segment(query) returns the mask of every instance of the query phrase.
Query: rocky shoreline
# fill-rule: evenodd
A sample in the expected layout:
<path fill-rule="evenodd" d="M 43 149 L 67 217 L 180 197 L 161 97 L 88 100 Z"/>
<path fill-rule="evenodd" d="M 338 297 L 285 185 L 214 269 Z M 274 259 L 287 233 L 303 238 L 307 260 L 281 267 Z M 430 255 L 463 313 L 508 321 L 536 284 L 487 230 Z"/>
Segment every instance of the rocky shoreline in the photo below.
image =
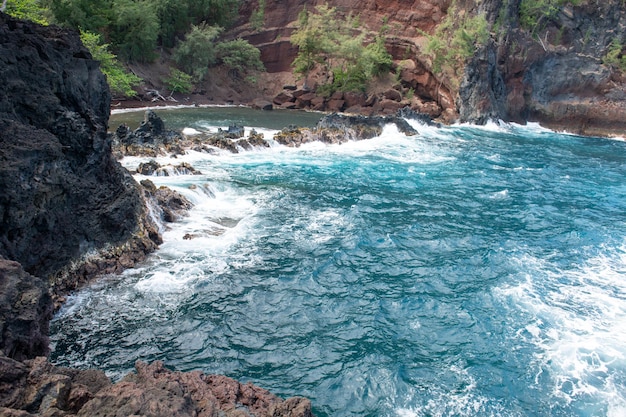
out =
<path fill-rule="evenodd" d="M 183 197 L 146 181 L 139 185 L 114 157 L 107 127 L 111 100 L 104 76 L 81 43 L 77 33 L 52 26 L 44 27 L 0 14 L 0 139 L 0 416 L 108 416 L 131 415 L 158 416 L 312 416 L 310 400 L 298 397 L 283 400 L 260 388 L 224 377 L 205 375 L 200 372 L 181 373 L 167 370 L 160 361 L 152 364 L 137 363 L 135 371 L 114 385 L 102 371 L 69 369 L 52 365 L 47 361 L 49 324 L 54 310 L 70 292 L 100 275 L 119 272 L 140 262 L 161 243 L 158 227 L 148 214 L 149 203 L 159 207 L 162 219 L 174 221 L 191 205 Z"/>

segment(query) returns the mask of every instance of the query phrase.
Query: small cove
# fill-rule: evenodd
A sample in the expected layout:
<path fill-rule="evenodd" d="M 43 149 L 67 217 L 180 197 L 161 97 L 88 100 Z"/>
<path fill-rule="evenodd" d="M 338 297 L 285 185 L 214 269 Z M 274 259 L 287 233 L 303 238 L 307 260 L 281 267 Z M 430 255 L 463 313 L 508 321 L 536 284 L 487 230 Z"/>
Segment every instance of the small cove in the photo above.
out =
<path fill-rule="evenodd" d="M 52 323 L 53 361 L 61 365 L 102 368 L 115 379 L 132 369 L 135 360 L 162 360 L 177 370 L 199 369 L 253 382 L 282 396 L 303 395 L 311 398 L 317 416 L 528 416 L 618 416 L 626 412 L 626 276 L 626 143 L 558 134 L 533 126 L 453 126 L 440 129 L 414 124 L 421 135 L 408 138 L 389 127 L 376 139 L 333 146 L 316 143 L 295 149 L 274 145 L 269 149 L 211 155 L 192 152 L 176 159 L 158 158 L 161 163 L 189 162 L 204 175 L 149 178 L 183 193 L 196 204 L 188 216 L 165 232 L 163 246 L 144 264 L 121 275 L 108 277 L 70 297 Z M 313 126 L 320 115 L 312 113 L 263 112 L 239 108 L 156 110 L 170 129 L 212 130 L 236 123 L 263 131 L 268 139 L 272 132 L 290 124 Z M 139 123 L 142 112 L 113 115 L 110 125 Z M 131 170 L 146 158 L 126 158 L 121 162 Z M 183 240 L 186 233 L 199 237 Z"/>

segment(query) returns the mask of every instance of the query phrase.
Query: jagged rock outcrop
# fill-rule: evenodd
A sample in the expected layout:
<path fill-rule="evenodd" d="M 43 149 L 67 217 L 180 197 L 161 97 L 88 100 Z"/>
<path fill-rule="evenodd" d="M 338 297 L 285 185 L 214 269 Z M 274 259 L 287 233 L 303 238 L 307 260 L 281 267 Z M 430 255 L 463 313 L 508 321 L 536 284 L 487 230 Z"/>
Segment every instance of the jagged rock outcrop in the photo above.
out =
<path fill-rule="evenodd" d="M 316 127 L 311 129 L 307 128 L 291 127 L 286 128 L 274 135 L 274 140 L 281 144 L 292 147 L 297 147 L 303 144 L 315 141 L 319 141 L 330 144 L 339 144 L 354 140 L 360 140 L 373 138 L 381 134 L 385 125 L 390 124 L 395 124 L 399 130 L 406 135 L 415 135 L 419 133 L 402 117 L 410 114 L 406 112 L 401 116 L 384 116 L 370 117 L 358 115 L 331 114 L 323 117 L 318 123 Z"/>
<path fill-rule="evenodd" d="M 0 354 L 0 415 L 5 416 L 111 417 L 139 415 L 149 417 L 212 417 L 216 416 L 233 417 L 245 416 L 266 417 L 312 417 L 310 400 L 300 397 L 294 397 L 283 400 L 263 389 L 250 384 L 243 384 L 224 376 L 206 375 L 199 371 L 191 372 L 175 372 L 168 369 L 159 361 L 150 364 L 136 362 L 136 373 L 131 373 L 114 385 L 101 370 L 80 370 L 54 366 L 43 357 L 39 357 L 21 362 Z"/>
<path fill-rule="evenodd" d="M 156 156 L 163 153 L 163 150 L 172 153 L 180 153 L 182 152 L 178 144 L 184 139 L 180 133 L 166 129 L 163 120 L 152 110 L 147 110 L 144 116 L 144 120 L 138 128 L 133 131 L 126 125 L 120 125 L 111 136 L 113 146 L 121 155 L 134 156 Z"/>
<path fill-rule="evenodd" d="M 269 143 L 264 139 L 263 134 L 252 130 L 246 138 L 244 126 L 235 125 L 229 126 L 226 131 L 220 128 L 217 133 L 198 132 L 192 135 L 186 136 L 178 132 L 165 129 L 162 119 L 152 110 L 146 110 L 145 120 L 137 130 L 132 131 L 125 125 L 120 125 L 111 136 L 114 145 L 114 149 L 118 156 L 149 156 L 154 157 L 170 153 L 174 155 L 184 154 L 186 149 L 192 149 L 199 152 L 213 153 L 218 149 L 225 150 L 235 154 L 241 149 L 249 150 L 253 148 L 270 147 Z M 140 168 L 145 175 L 151 175 L 159 172 L 159 167 L 149 162 Z M 188 167 L 179 166 L 180 168 L 193 173 Z M 148 128 L 153 124 L 160 128 L 157 129 Z"/>
<path fill-rule="evenodd" d="M 149 365 L 141 362 L 136 363 L 136 373 L 128 375 L 121 381 L 98 392 L 93 399 L 82 408 L 78 416 L 91 416 L 112 417 L 119 416 L 122 409 L 125 415 L 168 416 L 211 417 L 215 416 L 234 417 L 240 416 L 273 417 L 312 417 L 310 401 L 300 397 L 294 397 L 283 401 L 268 391 L 250 384 L 242 384 L 225 376 L 206 375 L 199 371 L 183 373 L 171 371 L 165 368 L 161 362 L 157 361 Z"/>
<path fill-rule="evenodd" d="M 112 246 L 122 245 L 133 239 L 141 240 L 139 257 L 156 247 L 145 232 L 145 205 L 137 185 L 128 172 L 112 158 L 110 144 L 106 133 L 109 111 L 110 97 L 104 76 L 81 43 L 78 34 L 52 26 L 40 27 L 32 23 L 19 21 L 0 13 L 0 98 L 0 256 L 17 261 L 31 274 L 46 278 L 58 273 L 70 263 L 87 253 Z M 68 287 L 65 282 L 53 282 L 53 286 Z"/>
<path fill-rule="evenodd" d="M 184 162 L 177 165 L 168 165 L 162 166 L 154 160 L 149 161 L 144 163 L 140 163 L 137 169 L 137 173 L 142 175 L 153 176 L 188 175 L 201 175 L 202 173 L 193 167 L 191 164 Z"/>
<path fill-rule="evenodd" d="M 40 279 L 31 275 L 24 271 L 18 262 L 0 259 L 0 352 L 12 359 L 21 360 L 49 354 L 48 341 L 49 322 L 52 317 L 53 303 L 48 291 L 47 285 Z"/>
<path fill-rule="evenodd" d="M 541 19 L 532 31 L 520 27 L 520 1 L 489 0 L 481 5 L 490 23 L 500 21 L 500 31 L 495 41 L 482 48 L 468 63 L 460 90 L 458 103 L 461 121 L 480 122 L 493 118 L 519 122 L 536 121 L 548 126 L 586 134 L 622 134 L 626 128 L 626 79 L 619 69 L 602 62 L 613 39 L 623 43 L 626 38 L 626 5 L 618 0 L 610 0 L 603 2 L 583 1 L 577 6 L 566 4 L 558 7 L 558 12 L 551 17 Z"/>

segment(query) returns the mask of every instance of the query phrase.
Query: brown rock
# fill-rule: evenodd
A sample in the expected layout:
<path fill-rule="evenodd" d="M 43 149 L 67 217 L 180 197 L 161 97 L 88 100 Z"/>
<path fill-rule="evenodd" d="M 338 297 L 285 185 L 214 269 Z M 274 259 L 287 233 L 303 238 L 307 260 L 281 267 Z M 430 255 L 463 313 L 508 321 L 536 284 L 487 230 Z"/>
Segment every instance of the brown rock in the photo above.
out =
<path fill-rule="evenodd" d="M 297 108 L 297 104 L 294 102 L 288 102 L 281 105 L 282 110 L 283 109 L 288 109 L 290 110 L 295 109 Z"/>
<path fill-rule="evenodd" d="M 346 107 L 349 108 L 355 106 L 364 106 L 366 101 L 367 101 L 367 97 L 365 93 L 353 92 L 344 92 L 344 98 Z"/>
<path fill-rule="evenodd" d="M 293 102 L 296 100 L 295 99 L 292 95 L 287 93 L 283 91 L 283 92 L 279 93 L 273 100 L 273 103 L 280 106 L 281 105 L 288 102 Z"/>
<path fill-rule="evenodd" d="M 326 106 L 325 105 L 326 101 L 325 101 L 324 97 L 317 96 L 311 100 L 311 109 L 317 111 L 322 111 L 324 110 Z"/>
<path fill-rule="evenodd" d="M 311 105 L 311 101 L 317 97 L 315 93 L 308 92 L 310 93 L 301 94 L 296 100 L 296 104 L 297 102 L 298 107 L 303 108 L 309 107 Z"/>
<path fill-rule="evenodd" d="M 383 95 L 385 99 L 394 101 L 398 102 L 402 101 L 402 94 L 398 91 L 394 89 L 389 89 L 383 93 Z"/>
<path fill-rule="evenodd" d="M 158 361 L 148 365 L 142 362 L 136 362 L 136 373 L 126 377 L 119 383 L 102 390 L 79 411 L 78 416 L 90 416 L 97 415 L 101 417 L 128 415 L 142 415 L 158 417 L 181 416 L 212 417 L 216 416 L 233 417 L 237 416 L 278 417 L 312 417 L 310 402 L 306 399 L 295 397 L 284 401 L 264 389 L 255 386 L 249 383 L 243 384 L 224 376 L 206 375 L 198 371 L 184 373 L 171 371 L 165 368 L 162 363 Z"/>
<path fill-rule="evenodd" d="M 405 106 L 401 103 L 393 100 L 386 99 L 384 99 L 379 103 L 380 107 L 380 112 L 384 114 L 394 114 L 400 109 Z"/>
<path fill-rule="evenodd" d="M 272 110 L 273 108 L 273 104 L 267 100 L 263 99 L 255 99 L 252 104 L 252 107 L 256 109 L 267 110 Z"/>
<path fill-rule="evenodd" d="M 292 95 L 294 98 L 298 98 L 305 94 L 311 93 L 309 92 L 311 91 L 302 89 L 298 89 L 293 91 Z"/>
<path fill-rule="evenodd" d="M 345 101 L 341 99 L 331 99 L 327 104 L 327 110 L 331 112 L 342 112 L 345 106 Z"/>

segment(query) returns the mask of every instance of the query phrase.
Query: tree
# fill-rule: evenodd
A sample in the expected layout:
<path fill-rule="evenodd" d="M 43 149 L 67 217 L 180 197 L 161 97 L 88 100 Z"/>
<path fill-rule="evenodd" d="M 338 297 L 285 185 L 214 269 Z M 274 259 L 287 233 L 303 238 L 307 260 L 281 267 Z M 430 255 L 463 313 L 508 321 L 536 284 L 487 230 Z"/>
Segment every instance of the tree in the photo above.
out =
<path fill-rule="evenodd" d="M 219 60 L 226 66 L 231 69 L 232 73 L 237 77 L 242 73 L 251 70 L 264 70 L 263 64 L 260 58 L 260 50 L 252 45 L 247 41 L 240 38 L 235 40 L 219 43 L 216 47 L 216 54 Z"/>
<path fill-rule="evenodd" d="M 196 81 L 202 80 L 205 76 L 209 66 L 214 65 L 217 61 L 215 46 L 215 40 L 222 31 L 223 28 L 202 24 L 198 26 L 192 25 L 191 30 L 186 36 L 185 40 L 180 43 L 174 52 L 173 58 L 182 69 L 187 73 L 193 76 Z"/>
<path fill-rule="evenodd" d="M 315 13 L 310 13 L 305 9 L 300 13 L 297 30 L 292 34 L 291 42 L 298 47 L 299 52 L 293 63 L 294 71 L 304 76 L 306 85 L 309 74 L 316 66 L 321 65 L 325 73 L 332 72 L 333 76 L 329 82 L 322 86 L 320 92 L 324 94 L 331 94 L 335 91 L 349 91 L 364 90 L 371 79 L 390 70 L 393 64 L 392 59 L 385 47 L 383 35 L 379 34 L 374 41 L 367 45 L 366 34 L 358 29 L 359 24 L 357 19 L 349 15 L 344 19 L 338 18 L 336 9 L 323 5 L 316 7 Z"/>
<path fill-rule="evenodd" d="M 128 97 L 136 96 L 136 94 L 133 88 L 140 84 L 141 79 L 135 75 L 125 70 L 121 63 L 117 59 L 115 55 L 109 51 L 107 44 L 103 44 L 100 35 L 89 32 L 81 31 L 81 40 L 85 46 L 89 50 L 92 55 L 93 59 L 99 61 L 101 70 L 105 75 L 110 89 L 113 94 Z"/>
<path fill-rule="evenodd" d="M 78 30 L 83 30 L 91 32 L 109 32 L 105 29 L 112 25 L 114 19 L 113 4 L 113 0 L 42 0 L 43 3 L 49 7 L 56 23 Z"/>
<path fill-rule="evenodd" d="M 41 6 L 37 0 L 13 0 L 9 2 L 4 0 L 0 9 L 0 11 L 4 11 L 11 16 L 21 19 L 30 20 L 43 25 L 48 25 L 47 10 Z"/>
<path fill-rule="evenodd" d="M 193 89 L 192 79 L 191 75 L 185 73 L 173 67 L 170 71 L 170 76 L 163 80 L 168 88 L 174 93 L 190 93 Z"/>
<path fill-rule="evenodd" d="M 298 54 L 292 64 L 294 68 L 294 72 L 303 74 L 306 86 L 309 73 L 313 70 L 316 64 L 323 62 L 325 49 L 325 33 L 323 33 L 321 26 L 317 25 L 318 22 L 310 21 L 310 15 L 305 7 L 300 13 L 298 19 L 298 27 L 292 35 L 290 40 L 292 44 L 298 47 Z"/>
<path fill-rule="evenodd" d="M 156 43 L 158 35 L 158 23 L 156 14 L 150 2 L 146 0 L 114 0 L 113 4 L 115 17 L 111 35 L 111 38 L 118 50 L 118 54 L 128 61 L 150 62 L 154 59 L 156 55 L 154 51 L 156 47 Z"/>

